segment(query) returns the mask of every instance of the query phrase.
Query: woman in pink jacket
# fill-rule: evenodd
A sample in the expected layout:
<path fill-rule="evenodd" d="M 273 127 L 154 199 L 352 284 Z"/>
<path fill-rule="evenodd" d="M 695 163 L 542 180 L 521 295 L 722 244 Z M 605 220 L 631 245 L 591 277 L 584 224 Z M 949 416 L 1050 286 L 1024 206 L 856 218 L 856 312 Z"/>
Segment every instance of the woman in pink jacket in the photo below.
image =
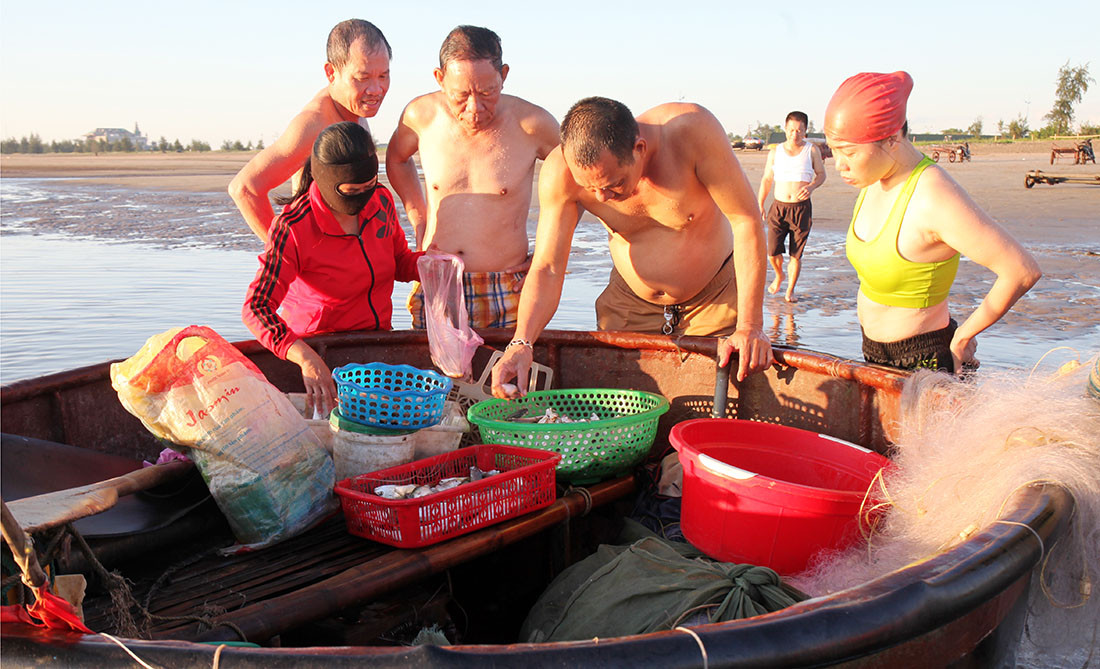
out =
<path fill-rule="evenodd" d="M 266 348 L 301 367 L 307 398 L 307 413 L 316 408 L 324 414 L 337 405 L 335 384 L 325 362 L 301 337 L 317 333 L 356 330 L 391 329 L 393 282 L 417 280 L 417 259 L 423 254 L 410 251 L 396 213 L 393 196 L 388 189 L 378 183 L 378 154 L 367 130 L 353 122 L 343 122 L 329 126 L 318 136 L 294 198 L 274 220 L 258 273 L 250 285 L 242 313 L 243 322 Z"/>

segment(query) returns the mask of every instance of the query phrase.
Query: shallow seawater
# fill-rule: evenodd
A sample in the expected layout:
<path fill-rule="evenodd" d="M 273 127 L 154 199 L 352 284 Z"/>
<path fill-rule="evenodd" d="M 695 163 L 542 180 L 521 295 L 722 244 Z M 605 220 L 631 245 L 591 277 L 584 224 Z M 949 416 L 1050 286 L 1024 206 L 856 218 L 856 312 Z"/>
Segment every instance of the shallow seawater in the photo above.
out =
<path fill-rule="evenodd" d="M 208 325 L 231 341 L 252 338 L 239 319 L 245 291 L 258 267 L 256 257 L 262 250 L 225 194 L 140 191 L 74 183 L 59 179 L 0 179 L 0 383 L 124 357 L 135 353 L 149 336 L 173 327 L 194 324 Z M 1033 248 L 1046 272 L 1043 281 L 1001 322 L 979 337 L 979 359 L 990 368 L 1030 367 L 1047 351 L 1065 345 L 1085 354 L 1100 348 L 1100 259 L 1082 251 L 1080 243 L 1071 248 L 1053 245 Z M 843 234 L 824 229 L 811 234 L 795 305 L 768 294 L 765 299 L 764 329 L 774 341 L 860 360 L 860 335 L 855 310 L 856 277 L 844 257 Z M 549 327 L 565 329 L 591 329 L 595 327 L 594 301 L 605 284 L 611 266 L 605 230 L 598 224 L 582 220 L 576 234 L 560 306 Z M 951 297 L 955 317 L 977 308 L 994 275 L 964 259 Z M 410 321 L 404 305 L 409 285 L 399 283 L 394 294 L 394 328 L 408 328 Z M 538 209 L 532 209 L 528 226 L 533 237 Z M 403 218 L 407 237 L 412 238 L 411 229 Z"/>

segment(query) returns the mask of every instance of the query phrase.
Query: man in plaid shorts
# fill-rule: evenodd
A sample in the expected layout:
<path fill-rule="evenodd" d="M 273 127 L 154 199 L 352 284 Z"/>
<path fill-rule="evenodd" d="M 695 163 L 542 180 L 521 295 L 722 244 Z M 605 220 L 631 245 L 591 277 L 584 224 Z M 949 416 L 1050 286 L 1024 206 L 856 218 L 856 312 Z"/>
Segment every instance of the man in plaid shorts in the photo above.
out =
<path fill-rule="evenodd" d="M 464 289 L 471 327 L 515 327 L 520 292 L 530 262 L 527 227 L 535 165 L 558 144 L 558 124 L 546 110 L 519 98 L 501 93 L 509 68 L 502 61 L 500 38 L 490 29 L 460 25 L 445 38 L 434 74 L 441 90 L 415 98 L 405 109 L 386 151 L 386 171 L 391 185 L 401 199 L 416 236 L 417 249 L 434 249 L 459 256 L 465 264 Z M 424 293 L 418 283 L 407 301 L 414 328 L 424 328 Z M 418 153 L 423 174 L 423 186 L 413 157 Z"/>

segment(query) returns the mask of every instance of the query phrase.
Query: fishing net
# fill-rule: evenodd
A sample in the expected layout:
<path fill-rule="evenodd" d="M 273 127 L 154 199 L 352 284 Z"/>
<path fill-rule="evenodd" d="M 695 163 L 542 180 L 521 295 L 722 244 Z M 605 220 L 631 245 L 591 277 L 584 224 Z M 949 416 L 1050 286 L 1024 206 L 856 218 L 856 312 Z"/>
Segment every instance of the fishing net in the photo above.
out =
<path fill-rule="evenodd" d="M 1035 666 L 1081 666 L 1086 656 L 1100 657 L 1097 646 L 1100 623 L 1100 599 L 1090 594 L 1100 575 L 1100 403 L 1086 392 L 1092 360 L 1085 364 L 1070 362 L 1053 371 L 983 372 L 974 382 L 962 382 L 942 373 L 917 372 L 905 384 L 892 468 L 879 483 L 886 513 L 864 547 L 824 557 L 814 568 L 791 581 L 812 595 L 824 595 L 867 581 L 964 542 L 980 530 L 998 522 L 1015 493 L 1030 485 L 1057 484 L 1070 492 L 1076 506 L 1069 528 L 1056 543 L 1042 546 L 1042 558 L 1032 581 L 1029 619 L 1020 657 L 1045 658 Z M 1064 664 L 1049 664 L 1054 657 L 1066 659 Z"/>

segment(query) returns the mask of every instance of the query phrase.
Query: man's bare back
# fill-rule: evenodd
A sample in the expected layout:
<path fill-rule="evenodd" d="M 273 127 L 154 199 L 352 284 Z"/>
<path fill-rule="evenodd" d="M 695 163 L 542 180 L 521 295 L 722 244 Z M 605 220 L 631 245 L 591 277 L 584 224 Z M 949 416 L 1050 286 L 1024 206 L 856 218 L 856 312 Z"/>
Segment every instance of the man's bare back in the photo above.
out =
<path fill-rule="evenodd" d="M 546 111 L 519 98 L 502 94 L 492 124 L 472 134 L 449 113 L 440 91 L 415 98 L 406 109 L 402 121 L 415 135 L 425 182 L 427 214 L 423 228 L 417 228 L 419 248 L 431 246 L 462 257 L 468 272 L 498 271 L 524 263 L 528 253 L 527 221 L 531 205 L 532 186 L 536 160 L 544 158 L 557 141 L 557 124 Z M 410 143 L 398 140 L 398 145 L 389 144 L 387 157 L 400 161 L 409 153 Z"/>

